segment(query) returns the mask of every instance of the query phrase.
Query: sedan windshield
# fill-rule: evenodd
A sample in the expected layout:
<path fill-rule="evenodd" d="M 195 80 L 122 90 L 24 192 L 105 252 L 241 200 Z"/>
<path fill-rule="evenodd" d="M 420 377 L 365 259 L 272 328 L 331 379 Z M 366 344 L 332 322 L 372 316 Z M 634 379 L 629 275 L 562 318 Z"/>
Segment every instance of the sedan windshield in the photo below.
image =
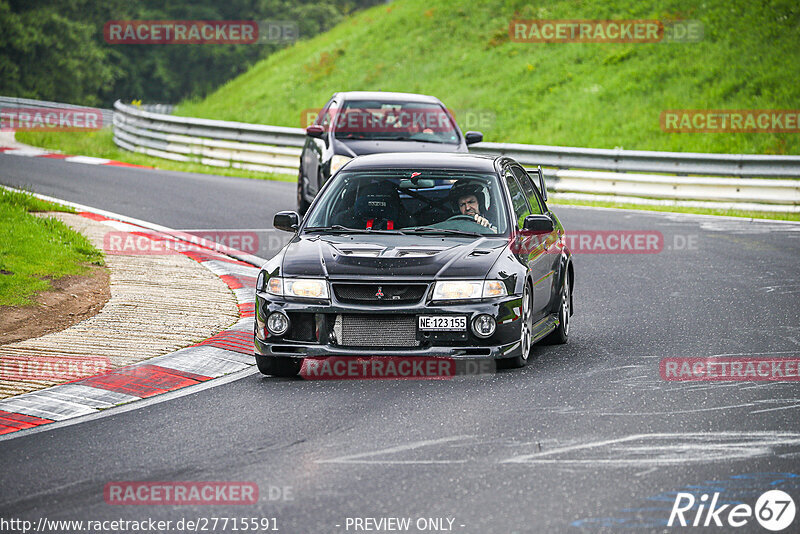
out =
<path fill-rule="evenodd" d="M 340 110 L 334 111 L 333 126 L 336 139 L 400 140 L 437 143 L 458 144 L 459 137 L 453 121 L 442 106 L 435 103 L 412 102 L 346 101 Z"/>
<path fill-rule="evenodd" d="M 366 232 L 385 232 L 427 235 L 460 235 L 465 236 L 506 234 L 508 226 L 497 178 L 494 174 L 480 174 L 456 171 L 399 169 L 393 170 L 342 172 L 331 183 L 307 217 L 305 232 L 357 233 Z"/>

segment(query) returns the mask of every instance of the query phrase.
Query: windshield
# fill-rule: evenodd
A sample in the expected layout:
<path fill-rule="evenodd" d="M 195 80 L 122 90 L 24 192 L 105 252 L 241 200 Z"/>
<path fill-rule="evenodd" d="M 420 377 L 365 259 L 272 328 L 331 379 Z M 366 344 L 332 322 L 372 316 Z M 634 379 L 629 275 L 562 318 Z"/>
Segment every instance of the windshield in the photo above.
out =
<path fill-rule="evenodd" d="M 337 139 L 397 140 L 455 144 L 459 143 L 459 136 L 453 121 L 442 106 L 434 103 L 412 102 L 347 101 L 338 112 L 334 111 L 335 116 L 333 128 Z"/>
<path fill-rule="evenodd" d="M 395 233 L 490 235 L 506 234 L 508 226 L 497 178 L 494 174 L 481 174 L 456 171 L 399 169 L 394 170 L 341 172 L 326 190 L 307 218 L 306 232 L 344 232 L 387 231 Z"/>

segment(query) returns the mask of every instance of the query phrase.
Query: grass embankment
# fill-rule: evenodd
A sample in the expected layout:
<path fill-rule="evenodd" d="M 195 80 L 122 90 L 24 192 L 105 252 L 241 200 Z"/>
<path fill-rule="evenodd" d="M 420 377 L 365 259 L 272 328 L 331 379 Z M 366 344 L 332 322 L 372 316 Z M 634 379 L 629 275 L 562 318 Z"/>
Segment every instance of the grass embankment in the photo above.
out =
<path fill-rule="evenodd" d="M 439 96 L 450 109 L 472 112 L 467 118 L 487 111 L 496 118 L 468 129 L 483 129 L 487 141 L 602 148 L 729 153 L 800 154 L 800 133 L 664 133 L 659 125 L 660 112 L 669 109 L 798 109 L 800 84 L 792 83 L 800 71 L 800 11 L 794 0 L 771 0 L 759 3 L 709 0 L 700 5 L 693 0 L 554 0 L 532 4 L 526 0 L 494 0 L 465 4 L 444 0 L 404 0 L 358 12 L 330 31 L 271 55 L 203 100 L 183 103 L 176 110 L 179 115 L 299 127 L 303 110 L 321 107 L 333 92 L 351 90 L 405 91 Z M 694 43 L 510 43 L 508 30 L 511 19 L 693 19 L 704 24 L 704 40 Z"/>
<path fill-rule="evenodd" d="M 22 143 L 59 151 L 65 154 L 89 156 L 108 159 L 166 170 L 272 180 L 296 181 L 296 176 L 280 174 L 265 173 L 252 171 L 202 165 L 194 163 L 178 162 L 124 150 L 113 143 L 113 135 L 110 129 L 87 132 L 16 132 L 15 139 Z"/>
<path fill-rule="evenodd" d="M 82 235 L 55 218 L 34 216 L 30 212 L 55 211 L 75 211 L 70 208 L 42 201 L 29 194 L 0 189 L 0 306 L 23 306 L 32 304 L 36 293 L 47 290 L 51 287 L 50 281 L 69 275 L 78 275 L 86 273 L 91 265 L 104 265 L 103 255 Z"/>
<path fill-rule="evenodd" d="M 791 83 L 800 71 L 800 11 L 793 0 L 770 0 L 761 4 L 708 0 L 701 6 L 691 0 L 587 0 L 578 4 L 570 0 L 554 0 L 533 5 L 525 0 L 492 0 L 464 5 L 445 0 L 402 0 L 354 14 L 332 30 L 273 54 L 205 99 L 181 103 L 176 110 L 178 115 L 297 127 L 304 126 L 303 111 L 321 107 L 334 92 L 352 90 L 403 91 L 436 95 L 455 111 L 464 129 L 482 129 L 487 141 L 602 148 L 750 154 L 800 154 L 800 133 L 665 133 L 660 127 L 659 116 L 666 109 L 796 109 L 800 98 L 800 84 Z M 704 40 L 693 43 L 513 43 L 509 37 L 509 22 L 514 19 L 619 19 L 698 20 L 704 25 Z M 20 141 L 73 153 L 103 157 L 168 169 L 294 181 L 293 177 L 183 164 L 123 151 L 112 144 L 110 132 L 87 134 L 17 134 Z M 752 213 L 730 210 L 644 205 L 643 209 L 797 220 L 797 214 Z M 628 204 L 570 201 L 575 204 L 632 207 Z"/>

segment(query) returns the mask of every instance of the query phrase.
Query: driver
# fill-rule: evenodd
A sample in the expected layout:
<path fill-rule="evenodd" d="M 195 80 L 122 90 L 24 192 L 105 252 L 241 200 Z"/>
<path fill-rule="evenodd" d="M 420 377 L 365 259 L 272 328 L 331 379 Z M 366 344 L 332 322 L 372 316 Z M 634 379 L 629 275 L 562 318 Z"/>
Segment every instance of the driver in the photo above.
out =
<path fill-rule="evenodd" d="M 487 196 L 485 187 L 475 182 L 466 182 L 462 180 L 458 182 L 451 188 L 450 197 L 461 214 L 467 216 L 472 217 L 477 224 L 491 229 L 496 232 L 497 230 L 483 214 L 486 212 Z"/>

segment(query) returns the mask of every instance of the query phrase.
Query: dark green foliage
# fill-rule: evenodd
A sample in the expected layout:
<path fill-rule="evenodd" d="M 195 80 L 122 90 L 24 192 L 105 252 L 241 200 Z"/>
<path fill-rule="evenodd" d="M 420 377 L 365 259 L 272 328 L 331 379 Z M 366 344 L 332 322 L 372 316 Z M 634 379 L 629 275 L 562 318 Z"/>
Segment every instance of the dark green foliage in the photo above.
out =
<path fill-rule="evenodd" d="M 227 45 L 109 45 L 103 39 L 103 25 L 110 20 L 280 20 L 297 22 L 301 38 L 308 38 L 332 27 L 353 10 L 376 4 L 380 0 L 353 0 L 346 2 L 259 0 L 140 1 L 104 0 L 0 0 L 0 95 L 109 107 L 116 99 L 174 103 L 184 99 L 203 97 L 226 81 L 246 71 L 249 66 L 285 45 L 281 44 Z"/>

